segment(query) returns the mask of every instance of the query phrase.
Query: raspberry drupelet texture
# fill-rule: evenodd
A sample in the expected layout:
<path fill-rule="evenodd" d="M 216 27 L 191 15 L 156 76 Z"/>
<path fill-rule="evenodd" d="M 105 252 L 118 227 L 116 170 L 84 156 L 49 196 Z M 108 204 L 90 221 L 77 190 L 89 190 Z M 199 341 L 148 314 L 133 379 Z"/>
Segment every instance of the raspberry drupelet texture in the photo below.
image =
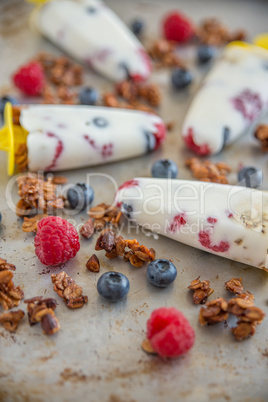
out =
<path fill-rule="evenodd" d="M 40 261 L 45 265 L 57 265 L 66 262 L 75 256 L 80 249 L 79 236 L 74 226 L 64 219 L 53 216 L 45 217 L 38 223 L 36 236 L 34 240 L 35 252 Z"/>
<path fill-rule="evenodd" d="M 165 38 L 169 40 L 175 41 L 181 43 L 186 42 L 192 38 L 194 34 L 194 28 L 191 22 L 182 14 L 176 11 L 173 11 L 166 16 L 163 21 L 163 30 Z"/>
<path fill-rule="evenodd" d="M 169 308 L 164 307 L 154 310 L 151 315 L 151 316 L 147 322 L 147 337 L 150 341 L 153 348 L 159 356 L 175 358 L 187 352 L 193 346 L 195 339 L 195 333 L 188 321 L 182 313 L 173 307 Z"/>
<path fill-rule="evenodd" d="M 37 62 L 31 62 L 19 68 L 13 76 L 13 80 L 16 87 L 26 94 L 32 96 L 36 96 L 40 94 L 44 87 L 45 83 L 45 76 L 41 65 Z"/>

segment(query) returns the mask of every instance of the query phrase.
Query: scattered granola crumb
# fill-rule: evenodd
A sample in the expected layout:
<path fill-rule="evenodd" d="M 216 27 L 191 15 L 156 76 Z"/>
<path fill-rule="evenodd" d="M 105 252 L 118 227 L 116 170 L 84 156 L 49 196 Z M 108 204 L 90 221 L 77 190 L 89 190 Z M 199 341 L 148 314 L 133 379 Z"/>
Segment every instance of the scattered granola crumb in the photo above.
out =
<path fill-rule="evenodd" d="M 167 122 L 166 125 L 166 130 L 168 131 L 172 131 L 174 128 L 176 124 L 175 121 L 169 121 L 171 122 Z"/>
<path fill-rule="evenodd" d="M 204 20 L 200 26 L 196 30 L 196 34 L 199 42 L 209 45 L 214 46 L 223 46 L 229 42 L 237 40 L 245 40 L 246 36 L 246 32 L 240 29 L 235 32 L 230 32 L 226 26 L 220 21 L 216 18 L 209 18 Z"/>
<path fill-rule="evenodd" d="M 129 261 L 132 265 L 138 268 L 139 267 L 143 266 L 145 262 L 153 261 L 155 258 L 155 252 L 152 248 L 149 249 L 143 245 L 140 245 L 136 239 L 132 240 L 126 240 L 121 237 L 123 236 L 116 236 L 112 230 L 105 230 L 96 241 L 95 250 L 106 250 L 106 258 L 115 258 L 118 256 L 122 256 L 125 261 Z M 128 247 L 129 251 L 125 249 Z"/>
<path fill-rule="evenodd" d="M 34 297 L 24 301 L 27 305 L 29 323 L 31 326 L 37 324 L 35 323 L 41 322 L 41 326 L 45 335 L 51 335 L 59 331 L 60 327 L 58 320 L 55 315 L 54 311 L 57 307 L 57 303 L 55 299 L 51 298 L 46 299 L 42 299 L 42 297 Z"/>
<path fill-rule="evenodd" d="M 4 326 L 4 328 L 10 332 L 15 332 L 19 324 L 19 323 L 23 318 L 25 314 L 22 310 L 18 310 L 16 311 L 9 312 L 5 313 L 2 313 L 0 316 L 0 324 Z"/>
<path fill-rule="evenodd" d="M 233 293 L 238 294 L 242 294 L 243 292 L 242 278 L 238 278 L 234 277 L 225 283 L 225 289 Z"/>
<path fill-rule="evenodd" d="M 86 267 L 89 271 L 94 272 L 99 272 L 100 270 L 100 265 L 98 257 L 94 254 L 89 258 L 89 259 L 86 264 Z"/>
<path fill-rule="evenodd" d="M 49 216 L 45 214 L 40 214 L 30 218 L 26 217 L 24 217 L 24 221 L 22 225 L 22 230 L 25 232 L 32 232 L 36 233 L 37 231 L 37 226 L 39 221 L 45 217 Z"/>
<path fill-rule="evenodd" d="M 141 346 L 143 350 L 144 351 L 149 354 L 157 354 L 155 350 L 153 348 L 149 339 L 145 338 L 147 339 L 144 339 Z"/>
<path fill-rule="evenodd" d="M 109 226 L 109 225 L 115 228 L 119 226 L 122 213 L 118 207 L 103 203 L 91 208 L 88 212 L 89 216 L 94 219 L 94 227 L 95 231 L 99 231 L 103 230 L 105 226 Z"/>
<path fill-rule="evenodd" d="M 227 310 L 228 308 L 228 304 L 226 300 L 222 298 L 218 298 L 214 300 L 206 303 L 206 309 L 205 307 L 201 307 L 199 315 L 199 321 L 202 326 L 206 324 L 212 325 L 224 321 L 228 318 L 228 314 Z"/>
<path fill-rule="evenodd" d="M 1 259 L 1 261 L 5 261 L 1 264 L 0 275 L 0 303 L 4 309 L 4 310 L 8 310 L 14 307 L 19 305 L 21 300 L 24 296 L 22 289 L 18 286 L 16 288 L 12 280 L 14 275 L 11 270 L 15 270 L 15 266 L 11 264 L 6 263 L 6 260 Z"/>
<path fill-rule="evenodd" d="M 29 215 L 33 215 L 38 213 L 38 211 L 42 211 L 43 213 L 52 214 L 55 209 L 63 209 L 64 205 L 64 201 L 62 196 L 57 196 L 57 186 L 53 182 L 52 177 L 48 177 L 46 181 L 42 175 L 32 173 L 28 173 L 17 178 L 17 183 L 19 188 L 18 193 L 21 198 L 17 204 L 16 209 L 16 214 L 21 217 Z"/>
<path fill-rule="evenodd" d="M 6 262 L 8 261 L 0 257 L 0 272 L 6 270 L 10 270 L 15 271 L 16 269 L 15 265 L 8 263 Z"/>
<path fill-rule="evenodd" d="M 266 152 L 268 151 L 268 125 L 262 124 L 256 128 L 256 129 L 254 134 L 256 139 L 257 138 L 260 141 L 261 145 L 263 151 Z"/>
<path fill-rule="evenodd" d="M 170 68 L 177 67 L 181 68 L 185 68 L 185 64 L 181 59 L 176 53 L 176 49 L 175 44 L 174 42 L 163 39 L 158 39 L 160 40 L 155 41 L 148 50 L 148 52 L 154 61 L 155 63 L 155 67 L 159 69 L 160 68 L 166 68 L 166 67 Z"/>
<path fill-rule="evenodd" d="M 83 237 L 88 239 L 92 237 L 94 233 L 94 227 L 93 220 L 90 218 L 89 218 L 80 229 L 80 233 Z"/>
<path fill-rule="evenodd" d="M 214 291 L 210 286 L 210 281 L 205 280 L 201 282 L 200 279 L 200 275 L 198 278 L 192 281 L 190 286 L 187 288 L 194 291 L 193 296 L 194 305 L 195 304 L 204 304 L 206 303 L 208 298 Z"/>
<path fill-rule="evenodd" d="M 53 184 L 58 185 L 63 185 L 67 183 L 68 181 L 68 179 L 66 177 L 62 176 L 53 176 L 52 180 Z"/>
<path fill-rule="evenodd" d="M 238 318 L 237 325 L 231 331 L 235 337 L 236 340 L 240 341 L 254 335 L 255 331 L 257 325 L 261 324 L 266 314 L 259 308 L 254 305 L 254 297 L 251 293 L 247 292 L 238 295 L 229 301 L 228 306 L 228 312 L 234 315 Z"/>
<path fill-rule="evenodd" d="M 186 160 L 185 165 L 191 169 L 193 176 L 201 181 L 228 184 L 228 180 L 226 176 L 232 170 L 226 163 L 220 162 L 215 164 L 208 160 L 202 161 L 194 157 Z"/>
<path fill-rule="evenodd" d="M 56 293 L 63 299 L 67 307 L 71 309 L 80 308 L 84 306 L 84 304 L 88 302 L 88 297 L 81 294 L 83 291 L 81 286 L 78 286 L 72 278 L 67 275 L 65 271 L 63 271 L 58 274 L 51 274 L 51 279 L 53 284 L 54 284 L 53 288 Z"/>
<path fill-rule="evenodd" d="M 83 81 L 83 67 L 75 63 L 70 59 L 64 56 L 57 56 L 47 53 L 41 53 L 35 58 L 42 66 L 46 76 L 46 85 L 42 93 L 43 99 L 43 103 L 48 104 L 78 104 L 78 95 L 76 91 L 73 91 L 73 87 L 81 85 Z"/>

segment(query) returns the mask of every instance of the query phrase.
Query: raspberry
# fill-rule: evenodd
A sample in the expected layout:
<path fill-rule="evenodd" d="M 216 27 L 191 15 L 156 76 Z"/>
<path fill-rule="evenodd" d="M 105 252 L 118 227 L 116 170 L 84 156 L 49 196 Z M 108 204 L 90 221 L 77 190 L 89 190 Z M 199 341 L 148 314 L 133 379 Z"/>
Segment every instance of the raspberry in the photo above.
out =
<path fill-rule="evenodd" d="M 40 261 L 45 265 L 57 265 L 65 262 L 74 257 L 80 249 L 79 237 L 75 227 L 63 218 L 52 216 L 44 218 L 38 223 L 36 236 L 34 240 L 35 248 L 35 252 Z"/>
<path fill-rule="evenodd" d="M 182 14 L 176 11 L 169 13 L 164 19 L 163 24 L 163 29 L 164 35 L 167 40 L 172 40 L 181 43 L 186 42 L 193 36 L 194 32 L 194 28 L 191 22 Z"/>
<path fill-rule="evenodd" d="M 184 138 L 185 143 L 187 146 L 189 148 L 195 153 L 198 155 L 203 156 L 205 156 L 211 153 L 211 151 L 208 145 L 206 144 L 200 145 L 200 146 L 195 143 L 193 137 L 193 129 L 191 128 L 189 128 L 187 132 L 187 134 Z"/>
<path fill-rule="evenodd" d="M 147 337 L 150 341 L 154 350 L 162 357 L 177 357 L 185 353 L 193 346 L 195 339 L 195 334 L 193 329 L 183 314 L 175 308 L 169 308 L 163 307 L 153 311 L 150 318 L 147 322 Z"/>
<path fill-rule="evenodd" d="M 23 92 L 28 95 L 34 96 L 39 95 L 44 87 L 45 83 L 45 78 L 43 70 L 40 64 L 36 62 L 32 62 L 19 68 L 19 69 L 13 76 L 13 81 L 16 87 L 20 89 Z"/>

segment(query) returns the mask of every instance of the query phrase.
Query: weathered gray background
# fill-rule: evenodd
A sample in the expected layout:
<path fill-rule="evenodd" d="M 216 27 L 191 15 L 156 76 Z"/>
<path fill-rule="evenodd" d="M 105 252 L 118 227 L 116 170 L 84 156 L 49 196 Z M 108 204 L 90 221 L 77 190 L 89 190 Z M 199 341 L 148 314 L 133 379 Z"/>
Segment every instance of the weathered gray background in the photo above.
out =
<path fill-rule="evenodd" d="M 223 289 L 224 282 L 234 276 L 242 277 L 245 289 L 250 291 L 256 296 L 256 304 L 267 312 L 267 273 L 199 251 L 164 238 L 158 240 L 138 233 L 137 238 L 150 247 L 156 248 L 157 257 L 170 258 L 177 266 L 178 276 L 174 285 L 167 289 L 157 289 L 146 282 L 146 268 L 136 269 L 118 259 L 108 261 L 100 251 L 101 273 L 113 269 L 125 273 L 130 281 L 130 291 L 127 300 L 114 305 L 103 302 L 97 295 L 96 284 L 99 276 L 86 271 L 85 264 L 89 256 L 93 253 L 95 240 L 81 240 L 81 250 L 76 258 L 69 262 L 64 268 L 84 289 L 89 298 L 88 304 L 82 309 L 75 311 L 68 310 L 52 289 L 49 272 L 40 276 L 43 268 L 34 254 L 33 235 L 21 232 L 21 222 L 6 203 L 5 192 L 9 180 L 6 174 L 6 155 L 0 153 L 0 209 L 3 215 L 3 223 L 1 227 L 0 255 L 17 266 L 14 280 L 16 284 L 22 284 L 26 297 L 41 295 L 48 297 L 56 297 L 59 303 L 56 313 L 61 324 L 61 331 L 53 337 L 44 337 L 39 325 L 29 328 L 26 318 L 14 336 L 0 328 L 0 400 L 15 401 L 67 401 L 80 400 L 112 402 L 149 401 L 266 401 L 268 397 L 267 373 L 268 355 L 267 333 L 268 319 L 261 325 L 252 339 L 239 343 L 234 340 L 229 329 L 223 325 L 201 328 L 198 323 L 198 307 L 193 305 L 187 287 L 191 280 L 200 275 L 204 279 L 209 279 L 215 291 L 213 296 L 229 296 Z M 208 16 L 218 16 L 231 28 L 246 28 L 251 36 L 267 30 L 267 1 L 248 1 L 126 1 L 112 0 L 107 2 L 126 22 L 137 16 L 142 16 L 147 25 L 146 41 L 158 37 L 159 21 L 165 11 L 178 7 L 195 21 Z M 165 121 L 174 120 L 178 123 L 161 150 L 154 154 L 134 159 L 124 163 L 117 163 L 96 168 L 79 170 L 67 173 L 70 183 L 85 181 L 87 173 L 105 173 L 111 175 L 119 183 L 136 176 L 149 176 L 151 163 L 163 156 L 176 160 L 180 169 L 180 178 L 191 178 L 191 174 L 184 168 L 184 161 L 188 154 L 183 147 L 179 135 L 182 118 L 207 68 L 198 69 L 193 66 L 195 73 L 195 82 L 185 94 L 176 94 L 170 89 L 167 71 L 156 72 L 153 77 L 160 85 L 164 95 L 164 100 L 160 111 Z M 10 90 L 10 72 L 41 50 L 57 52 L 56 48 L 45 40 L 33 34 L 28 28 L 27 21 L 31 6 L 19 0 L 0 0 L 0 81 L 1 93 Z M 146 355 L 140 348 L 147 320 L 152 310 L 161 306 L 174 306 L 182 310 L 189 319 L 196 332 L 196 342 L 194 347 L 185 357 L 165 363 L 157 357 Z M 239 163 L 252 164 L 263 168 L 265 176 L 264 188 L 267 188 L 267 156 L 261 153 L 250 132 L 217 159 L 230 163 L 236 173 Z M 96 194 L 95 203 L 112 201 L 114 193 L 112 184 L 102 179 L 95 178 L 92 182 Z M 88 72 L 86 81 L 102 90 L 111 89 L 111 83 Z M 77 227 L 87 217 L 84 213 L 72 218 Z M 183 51 L 189 62 L 193 64 L 193 52 Z M 235 172 L 230 180 L 235 183 Z M 49 271 L 59 272 L 59 267 Z M 16 201 L 16 188 L 13 192 Z M 132 230 L 131 237 L 137 234 Z"/>

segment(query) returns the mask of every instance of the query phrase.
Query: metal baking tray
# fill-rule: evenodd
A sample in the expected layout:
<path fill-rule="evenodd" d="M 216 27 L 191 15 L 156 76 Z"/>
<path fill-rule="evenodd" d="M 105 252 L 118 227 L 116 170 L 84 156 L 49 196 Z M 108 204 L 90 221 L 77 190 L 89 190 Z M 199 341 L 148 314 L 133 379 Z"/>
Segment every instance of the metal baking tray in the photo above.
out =
<path fill-rule="evenodd" d="M 88 258 L 94 251 L 95 237 L 91 240 L 81 239 L 81 249 L 77 256 L 62 267 L 47 269 L 41 274 L 44 268 L 34 255 L 33 235 L 21 232 L 21 222 L 12 209 L 18 198 L 14 178 L 8 178 L 6 172 L 6 156 L 0 153 L 0 207 L 3 217 L 0 233 L 0 255 L 17 266 L 14 279 L 15 284 L 21 284 L 27 298 L 39 295 L 56 298 L 59 303 L 56 313 L 62 328 L 56 335 L 50 337 L 43 335 L 40 325 L 29 327 L 26 317 L 13 336 L 0 327 L 0 401 L 102 401 L 106 402 L 227 401 L 267 401 L 268 395 L 267 371 L 268 357 L 268 319 L 266 318 L 251 339 L 239 343 L 234 340 L 229 328 L 221 324 L 209 327 L 200 327 L 198 320 L 199 307 L 192 304 L 192 293 L 187 290 L 190 281 L 200 275 L 202 279 L 208 279 L 215 290 L 213 296 L 230 297 L 224 289 L 224 282 L 234 276 L 243 278 L 244 288 L 254 294 L 257 305 L 267 313 L 268 288 L 267 273 L 263 271 L 218 257 L 162 237 L 149 235 L 132 228 L 129 235 L 127 226 L 123 227 L 123 235 L 138 239 L 141 243 L 154 248 L 158 257 L 172 259 L 178 270 L 178 278 L 170 288 L 158 289 L 147 283 L 146 268 L 136 269 L 120 259 L 107 260 L 103 252 L 98 252 L 102 269 L 98 275 L 87 271 L 85 265 Z M 187 92 L 176 93 L 170 88 L 168 71 L 158 70 L 151 79 L 159 84 L 164 97 L 160 113 L 166 122 L 174 120 L 176 125 L 161 150 L 149 155 L 122 162 L 97 167 L 66 172 L 69 183 L 84 182 L 90 174 L 90 181 L 95 191 L 95 205 L 100 202 L 112 202 L 114 194 L 113 184 L 104 175 L 109 175 L 119 184 L 134 177 L 149 176 L 152 163 L 161 157 L 169 157 L 179 165 L 179 178 L 192 179 L 191 173 L 184 167 L 184 161 L 190 154 L 183 146 L 180 136 L 180 130 L 184 114 L 202 79 L 209 67 L 198 68 L 193 64 L 194 52 L 190 49 L 182 49 L 195 75 L 195 82 Z M 167 10 L 178 8 L 182 10 L 196 22 L 208 16 L 217 16 L 232 29 L 242 27 L 248 30 L 250 37 L 267 29 L 267 2 L 258 0 L 236 1 L 182 0 L 178 2 L 169 0 L 163 1 L 137 1 L 107 0 L 108 5 L 127 23 L 135 17 L 140 16 L 146 21 L 146 42 L 159 37 L 160 20 Z M 10 90 L 10 73 L 41 50 L 61 54 L 52 44 L 30 31 L 27 20 L 32 6 L 20 0 L 0 0 L 0 46 L 1 52 L 0 73 L 0 90 L 2 94 Z M 152 310 L 161 306 L 174 306 L 183 311 L 196 331 L 196 343 L 190 352 L 177 360 L 163 361 L 157 357 L 145 354 L 140 346 L 145 334 L 146 322 Z M 222 154 L 210 159 L 228 162 L 236 173 L 239 163 L 258 166 L 264 173 L 264 189 L 268 187 L 267 166 L 267 155 L 261 153 L 258 145 L 253 138 L 251 130 Z M 53 291 L 50 274 L 62 269 L 71 275 L 89 297 L 88 304 L 77 310 L 69 310 Z M 99 275 L 108 270 L 117 270 L 127 275 L 130 281 L 130 291 L 127 300 L 114 304 L 107 303 L 98 296 L 96 285 Z M 86 73 L 86 82 L 104 91 L 112 88 L 112 84 L 90 72 Z M 86 218 L 86 212 L 75 216 L 65 215 L 77 228 Z M 235 184 L 237 175 L 233 173 L 230 181 Z M 19 307 L 27 311 L 23 301 Z"/>

